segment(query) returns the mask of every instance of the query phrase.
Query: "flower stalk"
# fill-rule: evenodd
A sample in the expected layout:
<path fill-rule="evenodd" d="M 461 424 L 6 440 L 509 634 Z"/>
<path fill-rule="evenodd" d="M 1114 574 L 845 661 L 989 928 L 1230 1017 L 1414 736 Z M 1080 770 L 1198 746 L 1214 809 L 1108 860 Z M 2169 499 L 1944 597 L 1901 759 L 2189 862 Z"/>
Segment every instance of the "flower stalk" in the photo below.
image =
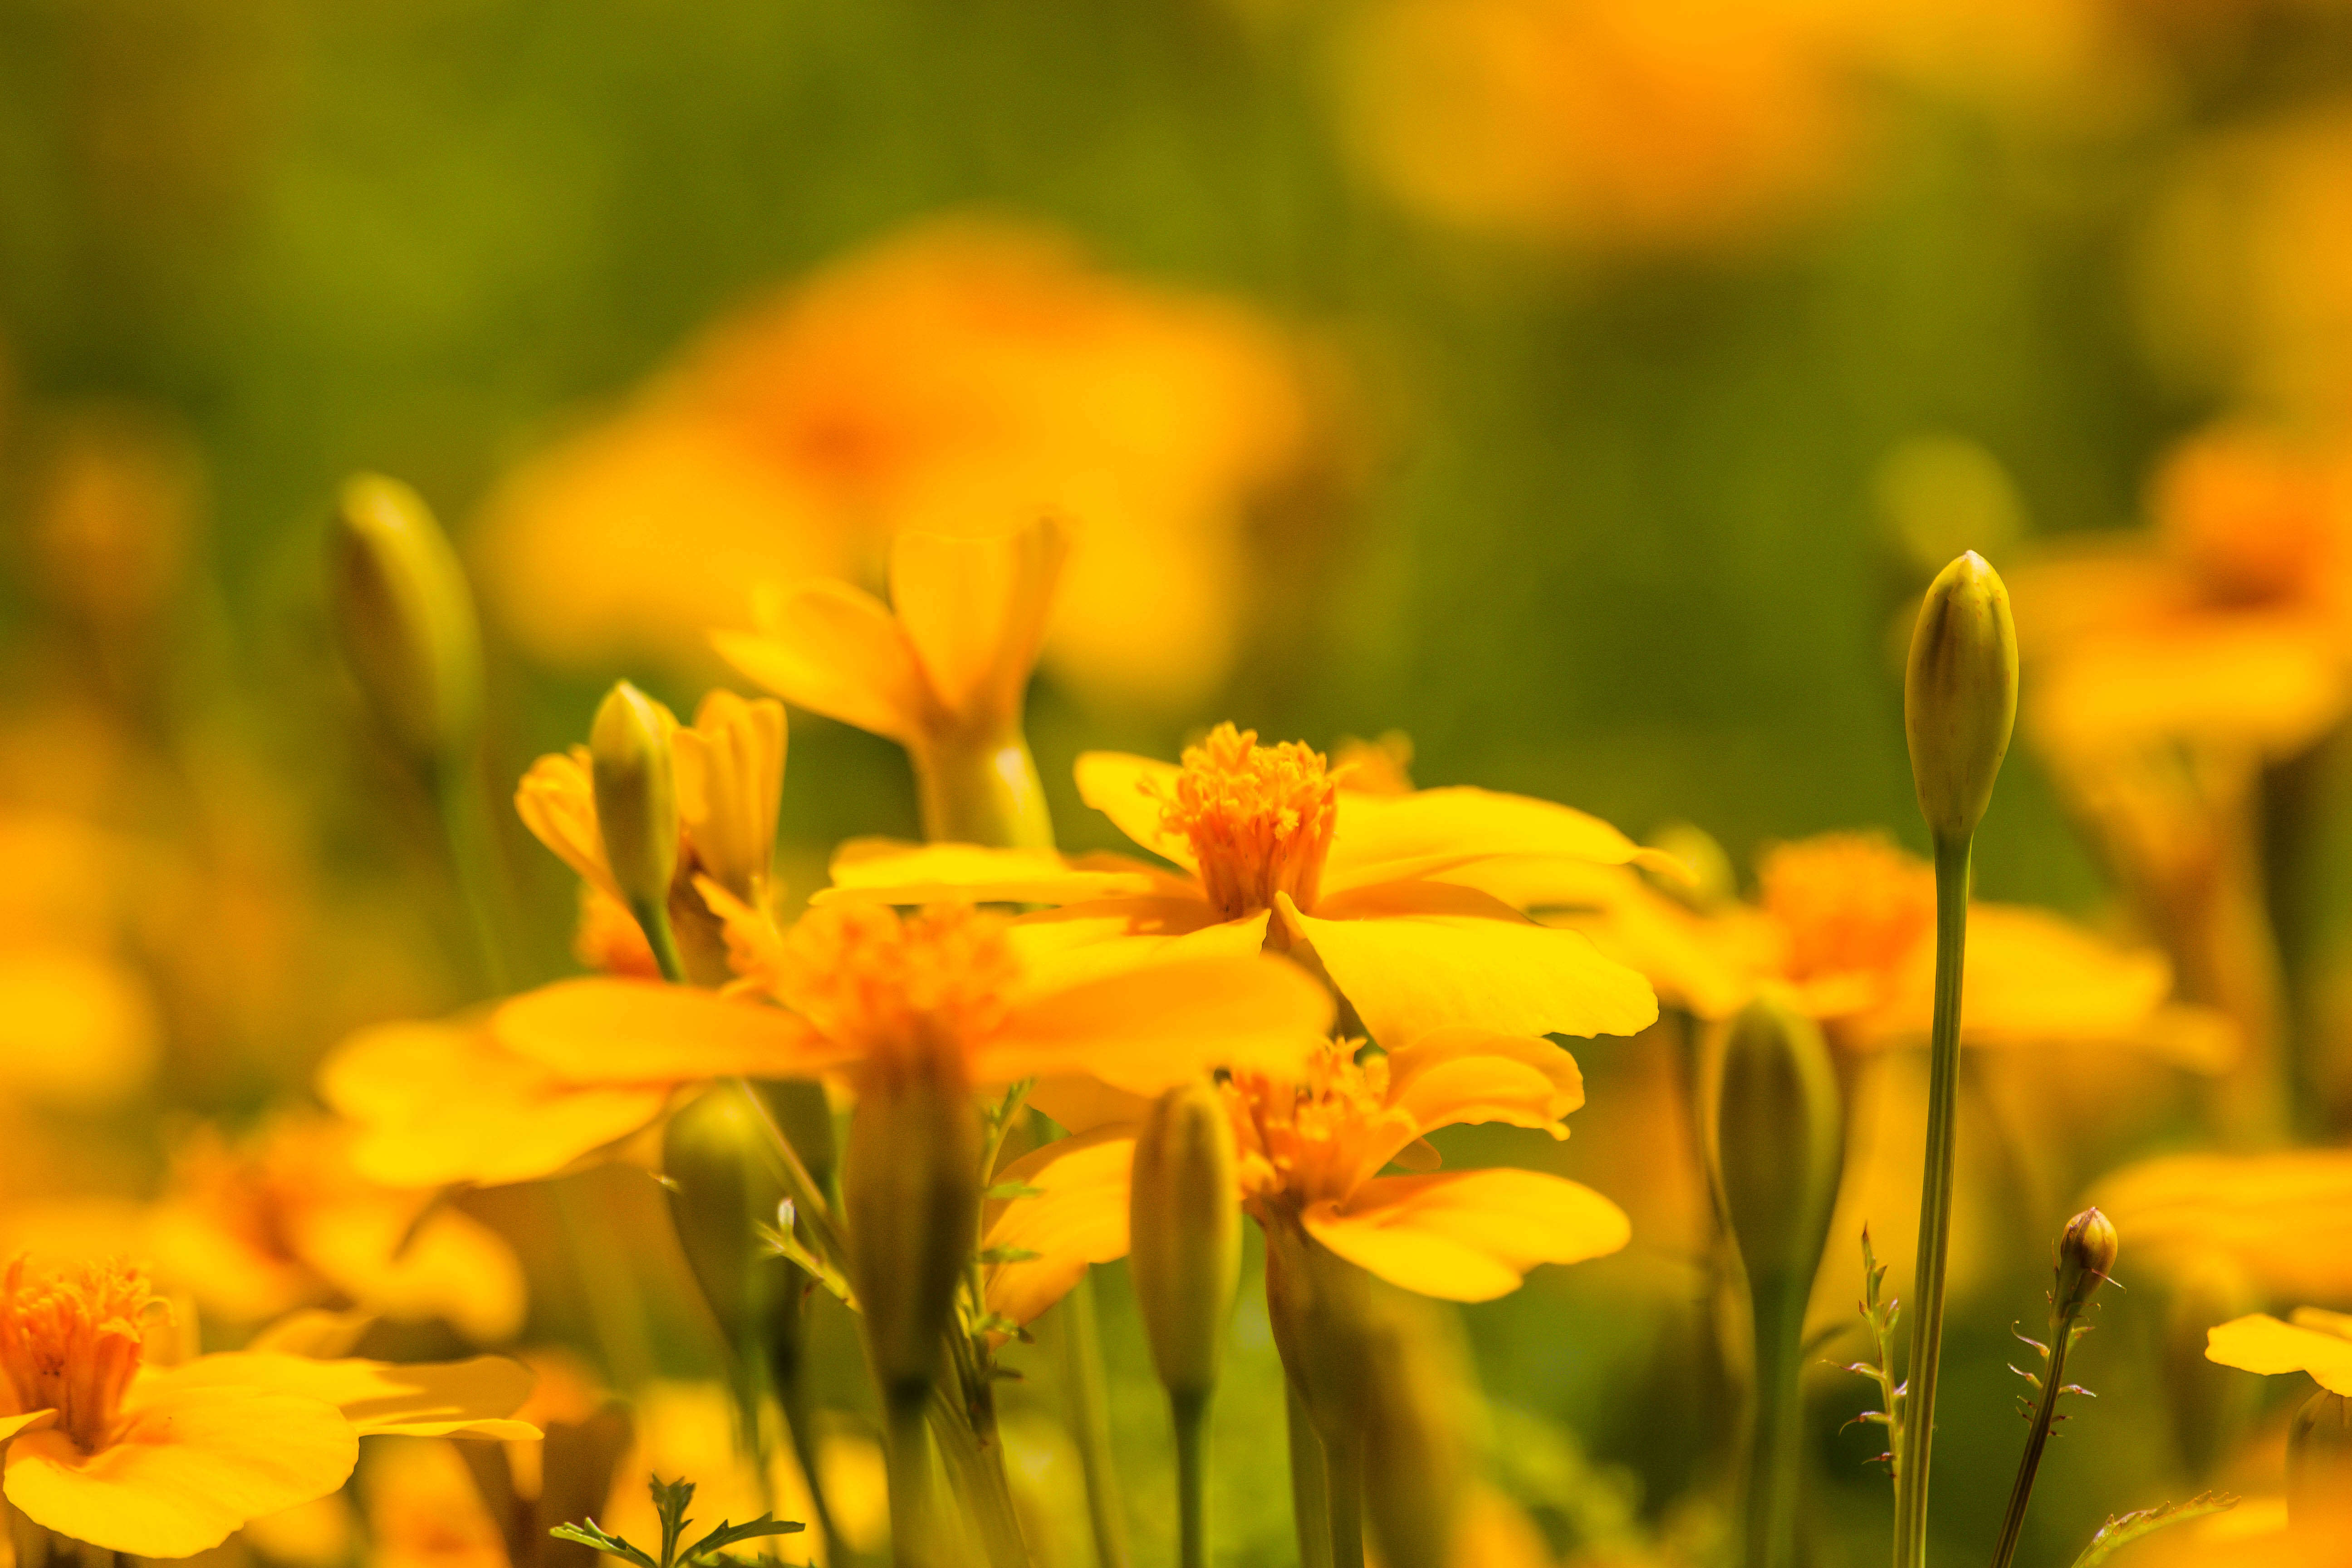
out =
<path fill-rule="evenodd" d="M 2032 1415 L 2028 1439 L 2012 1488 L 1990 1568 L 2011 1568 L 2042 1453 L 2056 1421 L 2058 1397 L 2066 1392 L 2087 1393 L 2065 1383 L 2065 1362 L 2073 1344 L 2089 1327 L 2079 1321 L 2099 1285 L 2107 1278 L 2116 1254 L 2116 1236 L 2112 1225 L 2095 1206 L 2071 1221 L 2060 1243 L 2056 1286 L 2051 1296 L 2050 1341 L 2036 1347 L 2047 1363 L 2042 1374 L 2023 1373 L 2038 1389 L 2039 1397 Z"/>

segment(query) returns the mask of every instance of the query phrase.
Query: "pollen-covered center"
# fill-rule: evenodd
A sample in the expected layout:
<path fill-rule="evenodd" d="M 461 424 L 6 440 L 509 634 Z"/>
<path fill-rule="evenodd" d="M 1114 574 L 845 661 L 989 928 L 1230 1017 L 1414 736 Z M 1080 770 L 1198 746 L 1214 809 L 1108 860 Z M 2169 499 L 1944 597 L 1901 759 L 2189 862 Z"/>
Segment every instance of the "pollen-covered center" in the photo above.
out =
<path fill-rule="evenodd" d="M 1299 1204 L 1346 1197 L 1354 1185 L 1366 1145 L 1380 1134 L 1389 1086 L 1389 1062 L 1379 1054 L 1360 1064 L 1353 1057 L 1359 1042 L 1342 1040 L 1325 1046 L 1310 1062 L 1302 1079 L 1295 1082 L 1257 1073 L 1235 1073 L 1223 1089 L 1235 1135 L 1241 1184 L 1246 1197 L 1260 1202 L 1286 1200 Z"/>
<path fill-rule="evenodd" d="M 1832 974 L 1890 972 L 1933 935 L 1936 901 L 1934 874 L 1930 866 L 1876 834 L 1829 834 L 1772 848 L 1759 864 L 1760 902 L 1787 935 L 1784 966 L 1787 978 L 1801 982 Z"/>
<path fill-rule="evenodd" d="M 0 1367 L 13 1384 L 19 1412 L 56 1409 L 58 1426 L 86 1453 L 106 1447 L 114 1431 L 121 1402 L 141 1364 L 147 1318 L 162 1306 L 144 1271 L 121 1260 L 36 1272 L 22 1256 L 11 1263 L 0 1283 Z"/>
<path fill-rule="evenodd" d="M 814 909 L 787 931 L 773 951 L 769 984 L 778 998 L 833 1040 L 857 1045 L 872 1068 L 884 1072 L 921 1070 L 927 1064 L 961 1072 L 969 1051 L 1001 1027 L 1022 970 L 1006 935 L 1007 919 L 962 905 L 941 904 L 905 917 L 886 906 L 845 905 Z"/>
<path fill-rule="evenodd" d="M 1208 899 L 1229 920 L 1272 908 L 1276 892 L 1286 893 L 1303 909 L 1313 908 L 1336 819 L 1337 794 L 1325 756 L 1298 742 L 1260 747 L 1256 732 L 1220 724 L 1200 746 L 1186 749 L 1173 790 L 1160 791 L 1162 829 L 1184 837 L 1192 848 Z"/>

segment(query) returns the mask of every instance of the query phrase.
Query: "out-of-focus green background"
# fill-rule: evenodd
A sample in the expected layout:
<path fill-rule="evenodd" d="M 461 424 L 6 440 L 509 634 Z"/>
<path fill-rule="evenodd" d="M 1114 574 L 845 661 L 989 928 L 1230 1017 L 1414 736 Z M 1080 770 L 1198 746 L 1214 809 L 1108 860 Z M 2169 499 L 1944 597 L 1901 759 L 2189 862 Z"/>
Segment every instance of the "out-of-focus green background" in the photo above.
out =
<path fill-rule="evenodd" d="M 1361 121 L 1381 112 L 1358 48 L 1371 0 L 738 0 L 699 6 L 547 0 L 0 0 L 0 464 L 8 474 L 0 647 L 11 803 L 75 804 L 74 731 L 43 728 L 77 700 L 116 704 L 184 770 L 140 795 L 151 822 L 197 816 L 217 844 L 267 816 L 261 884 L 301 885 L 304 928 L 221 926 L 335 994 L 276 1013 L 175 1081 L 181 1104 L 235 1113 L 357 1021 L 478 994 L 457 910 L 431 865 L 428 808 L 365 730 L 324 618 L 321 528 L 335 485 L 360 468 L 409 479 L 467 544 L 480 504 L 516 462 L 613 405 L 727 311 L 918 220 L 971 208 L 1059 227 L 1116 278 L 1222 297 L 1315 347 L 1340 454 L 1304 546 L 1260 533 L 1242 654 L 1215 697 L 1174 711 L 1038 690 L 1032 727 L 1069 844 L 1109 844 L 1066 782 L 1076 752 L 1106 743 L 1165 754 L 1219 718 L 1313 742 L 1407 731 L 1422 784 L 1473 782 L 1575 802 L 1639 833 L 1680 818 L 1713 831 L 1741 866 L 1762 842 L 1874 823 L 1920 844 L 1899 721 L 1899 626 L 1937 558 L 1974 543 L 2000 562 L 2032 535 L 2137 526 L 2148 467 L 2174 437 L 2216 416 L 2267 407 L 2242 345 L 2225 278 L 2219 320 L 2173 341 L 2168 215 L 2216 151 L 2352 106 L 2352 16 L 2321 0 L 2089 0 L 2042 9 L 1912 4 L 1865 23 L 1827 0 L 1740 47 L 1787 49 L 1842 125 L 1812 192 L 1717 229 L 1457 223 L 1385 176 Z M 1558 1271 L 1470 1319 L 1489 1389 L 1581 1439 L 1654 1520 L 1720 1470 L 1723 1419 L 1682 1338 L 1613 1312 L 1605 1290 Z M 38 468 L 57 428 L 96 409 L 163 431 L 193 478 L 188 567 L 138 660 L 119 664 L 57 608 L 33 558 Z M 2054 1562 L 2099 1517 L 2165 1484 L 2144 1361 L 2118 1357 L 2058 1461 L 2024 1561 Z M 799 884 L 842 836 L 913 831 L 912 795 L 890 747 L 796 713 L 783 830 Z M 626 673 L 685 707 L 701 679 L 656 664 L 559 668 L 515 646 L 492 620 L 493 783 L 582 734 L 596 691 Z M 1984 891 L 2096 915 L 2106 895 L 2022 747 L 1979 843 Z M 1236 1563 L 1284 1560 L 1270 1348 L 1245 1310 L 1221 1462 Z M 2015 1438 L 2003 1374 L 1955 1378 L 1938 1496 L 1974 1540 L 1999 1508 Z M 1832 1431 L 1864 1399 L 1861 1380 L 1821 1405 L 1819 1469 L 1851 1549 L 1824 1524 L 1819 1563 L 1866 1560 L 1885 1501 L 1862 1435 Z M 1675 88 L 1675 47 L 1650 38 L 1599 160 L 1639 188 L 1654 92 L 1661 142 L 1715 87 Z M 506 826 L 541 973 L 560 971 L 572 906 L 566 875 Z M 1110 1288 L 1122 1440 L 1157 1453 L 1156 1405 L 1115 1272 Z M 1920 451 L 1954 453 L 1979 488 L 1901 483 Z M 1948 1352 L 1998 1371 L 2001 1312 L 1990 1312 Z M 2039 1313 L 2038 1256 L 2010 1269 L 2016 1316 Z M 1669 7 L 1699 45 L 1742 8 Z M 1435 118 L 1485 90 L 1475 74 L 1429 87 Z M 1540 1155 L 1512 1135 L 1455 1146 L 1495 1158 Z M 1503 1447 L 1539 1469 L 1542 1444 L 1505 1427 Z M 1141 1561 L 1168 1552 L 1139 1512 Z"/>

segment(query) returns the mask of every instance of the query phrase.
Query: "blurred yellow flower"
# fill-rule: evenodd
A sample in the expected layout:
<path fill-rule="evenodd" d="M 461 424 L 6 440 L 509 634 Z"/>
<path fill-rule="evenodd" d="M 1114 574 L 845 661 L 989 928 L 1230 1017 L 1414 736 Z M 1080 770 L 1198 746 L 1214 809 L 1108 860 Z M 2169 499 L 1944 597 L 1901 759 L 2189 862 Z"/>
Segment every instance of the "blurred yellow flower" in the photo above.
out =
<path fill-rule="evenodd" d="M 2297 1372 L 2305 1373 L 2330 1393 L 2352 1396 L 2352 1316 L 2309 1307 L 2296 1309 L 2290 1323 L 2266 1314 L 2253 1314 L 2212 1328 L 2208 1334 L 2208 1358 L 2221 1364 L 2268 1375 Z"/>
<path fill-rule="evenodd" d="M 129 847 L 90 823 L 59 814 L 0 812 L 0 862 L 10 868 L 0 883 L 0 1086 L 44 1103 L 89 1106 L 116 1100 L 144 1084 L 153 1068 L 162 1045 L 159 1011 L 148 981 L 122 952 L 117 895 L 133 859 Z"/>
<path fill-rule="evenodd" d="M 2262 1296 L 2352 1303 L 2352 1150 L 2309 1150 L 2242 1156 L 2193 1152 L 2145 1161 L 2106 1175 L 2094 1188 L 2095 1200 L 2126 1238 L 2133 1258 L 2179 1277 L 2217 1261 L 2238 1273 Z"/>
<path fill-rule="evenodd" d="M 332 1492 L 352 1471 L 361 1435 L 403 1432 L 533 1436 L 530 1427 L 503 1419 L 523 1398 L 530 1378 L 519 1365 L 492 1360 L 414 1369 L 363 1362 L 315 1362 L 271 1352 L 211 1355 L 163 1370 L 145 1365 L 147 1331 L 160 1304 L 143 1272 L 122 1262 L 37 1274 L 20 1258 L 0 1281 L 0 1438 L 7 1445 L 1 1491 L 26 1518 L 60 1534 L 113 1551 L 161 1557 L 184 1556 L 217 1544 L 245 1521 Z"/>
<path fill-rule="evenodd" d="M 1205 953 L 1289 952 L 1327 976 L 1376 1041 L 1402 1047 L 1432 1028 L 1470 1025 L 1506 1033 L 1630 1034 L 1655 1018 L 1655 1000 L 1640 975 L 1600 955 L 1581 936 L 1538 927 L 1474 883 L 1495 864 L 1616 863 L 1655 858 L 1597 818 L 1550 803 L 1465 787 L 1382 795 L 1352 791 L 1320 754 L 1301 744 L 1258 745 L 1255 733 L 1221 725 L 1175 765 L 1122 753 L 1087 752 L 1076 763 L 1080 794 L 1139 845 L 1181 869 L 1183 876 L 1109 856 L 1066 862 L 1045 854 L 951 845 L 914 847 L 869 841 L 846 847 L 834 865 L 835 885 L 811 901 L 910 903 L 932 897 L 1062 904 L 1062 909 L 1023 918 L 1015 932 L 1025 954 L 1060 973 L 1081 973 Z"/>
<path fill-rule="evenodd" d="M 707 628 L 742 623 L 751 584 L 818 575 L 866 580 L 892 538 L 908 527 L 948 532 L 1002 528 L 1049 511 L 1076 521 L 1087 534 L 1047 657 L 1058 676 L 1088 695 L 1174 705 L 1198 698 L 1223 676 L 1236 652 L 1248 601 L 1244 520 L 1307 462 L 1309 397 L 1298 353 L 1261 320 L 1212 297 L 1135 284 L 1101 272 L 1059 235 L 1007 221 L 938 220 L 883 241 L 715 328 L 621 413 L 518 469 L 490 505 L 480 542 L 489 596 L 527 647 L 552 660 L 593 664 L 635 652 L 697 660 Z"/>

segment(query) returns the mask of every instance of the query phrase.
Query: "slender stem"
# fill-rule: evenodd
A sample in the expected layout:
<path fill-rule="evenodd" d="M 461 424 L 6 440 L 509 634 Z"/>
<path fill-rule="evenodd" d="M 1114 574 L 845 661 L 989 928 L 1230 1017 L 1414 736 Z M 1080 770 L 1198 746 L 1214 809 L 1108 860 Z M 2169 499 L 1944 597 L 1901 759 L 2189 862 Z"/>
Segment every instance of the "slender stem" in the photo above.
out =
<path fill-rule="evenodd" d="M 1030 1568 L 1031 1561 L 1002 1463 L 1002 1448 L 993 1433 L 978 1431 L 964 1406 L 943 1387 L 934 1394 L 929 1410 L 932 1430 L 938 1437 L 966 1513 L 978 1531 L 988 1568 Z"/>
<path fill-rule="evenodd" d="M 1301 1568 L 1333 1568 L 1328 1523 L 1329 1510 L 1328 1468 L 1321 1439 L 1318 1436 L 1301 1395 L 1286 1376 L 1287 1431 L 1294 1516 Z"/>
<path fill-rule="evenodd" d="M 1098 1568 L 1127 1568 L 1129 1559 L 1120 1485 L 1113 1454 L 1104 1367 L 1094 1281 L 1088 1269 L 1059 1305 L 1056 1312 L 1063 1320 L 1058 1339 L 1070 1427 L 1078 1447 Z"/>
<path fill-rule="evenodd" d="M 923 1395 L 897 1394 L 888 1399 L 886 1460 L 893 1562 L 897 1568 L 933 1568 L 936 1556 L 933 1549 L 930 1497 L 930 1444 L 925 1415 L 928 1400 Z"/>
<path fill-rule="evenodd" d="M 738 1077 L 732 1080 L 768 1135 L 767 1144 L 773 1166 L 793 1204 L 796 1219 L 808 1230 L 811 1247 L 825 1263 L 839 1271 L 846 1271 L 846 1254 L 823 1189 L 798 1153 L 768 1107 L 747 1079 Z"/>
<path fill-rule="evenodd" d="M 924 837 L 932 842 L 953 841 L 1007 847 L 1053 849 L 1055 836 L 1040 778 L 1025 739 L 1016 721 L 1002 736 L 978 737 L 942 734 L 908 748 L 916 776 Z"/>
<path fill-rule="evenodd" d="M 1811 1281 L 1769 1276 L 1749 1281 L 1754 1331 L 1755 1396 L 1748 1483 L 1745 1568 L 1789 1568 L 1794 1560 L 1801 1448 L 1801 1384 L 1803 1316 Z"/>
<path fill-rule="evenodd" d="M 1895 1511 L 1895 1568 L 1922 1568 L 1926 1559 L 1928 1484 L 1945 1300 L 1945 1287 L 1955 1169 L 1960 1009 L 1969 877 L 1970 839 L 1963 837 L 1936 843 L 1937 945 L 1927 1145 L 1914 1288 L 1915 1307 L 1907 1364 L 1905 1439 Z"/>
<path fill-rule="evenodd" d="M 647 942 L 663 978 L 673 985 L 686 984 L 685 972 L 665 904 L 659 900 L 632 900 L 631 910 Z"/>
<path fill-rule="evenodd" d="M 510 971 L 502 934 L 509 927 L 509 892 L 497 861 L 492 827 L 468 761 L 452 760 L 433 768 L 428 783 L 433 792 L 454 879 L 472 929 L 485 982 L 491 995 L 504 994 L 510 987 Z"/>
<path fill-rule="evenodd" d="M 1365 1568 L 1362 1497 L 1362 1457 L 1357 1436 L 1351 1433 L 1337 1443 L 1327 1434 L 1324 1438 L 1327 1477 L 1331 1568 Z"/>
<path fill-rule="evenodd" d="M 2051 1339 L 2040 1400 L 2016 1475 L 1992 1563 L 1992 1568 L 2009 1568 L 2015 1552 L 2041 1458 L 2053 1427 L 2056 1405 L 2064 1383 L 2064 1363 L 2074 1333 L 2074 1320 L 2053 1313 Z"/>
<path fill-rule="evenodd" d="M 1205 1501 L 1207 1420 L 1211 1395 L 1204 1390 L 1170 1394 L 1178 1474 L 1180 1541 L 1179 1568 L 1205 1568 L 1208 1563 Z"/>

